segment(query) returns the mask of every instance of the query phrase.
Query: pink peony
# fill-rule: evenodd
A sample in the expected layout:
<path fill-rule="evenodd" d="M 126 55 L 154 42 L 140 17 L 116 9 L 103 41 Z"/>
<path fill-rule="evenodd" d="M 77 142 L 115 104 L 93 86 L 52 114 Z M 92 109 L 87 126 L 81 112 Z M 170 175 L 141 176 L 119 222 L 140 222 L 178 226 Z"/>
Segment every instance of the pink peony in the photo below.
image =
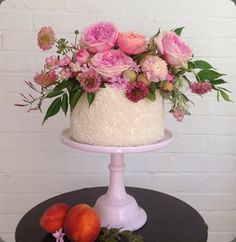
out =
<path fill-rule="evenodd" d="M 191 83 L 190 88 L 192 92 L 200 95 L 204 94 L 212 90 L 212 88 L 211 83 L 207 82 L 193 82 L 195 83 Z"/>
<path fill-rule="evenodd" d="M 99 90 L 102 80 L 98 73 L 94 70 L 92 69 L 88 69 L 88 71 L 84 72 L 79 74 L 77 78 L 79 81 L 82 88 L 87 92 L 91 93 L 95 93 Z"/>
<path fill-rule="evenodd" d="M 55 34 L 52 28 L 53 27 L 42 27 L 38 33 L 38 45 L 41 49 L 45 51 L 45 50 L 49 50 L 50 49 L 54 46 L 56 39 Z"/>
<path fill-rule="evenodd" d="M 159 57 L 157 56 L 148 55 L 144 57 L 144 58 L 141 62 L 141 68 L 142 70 L 146 75 L 148 79 L 154 82 L 158 82 L 161 80 L 166 80 L 168 73 L 167 63 Z"/>
<path fill-rule="evenodd" d="M 118 44 L 120 49 L 124 52 L 128 54 L 138 54 L 142 53 L 146 50 L 147 44 L 146 37 L 137 33 L 131 32 L 121 32 L 123 33 L 119 33 L 117 42 Z"/>
<path fill-rule="evenodd" d="M 133 102 L 138 102 L 138 101 L 143 99 L 147 96 L 149 92 L 149 88 L 144 83 L 140 82 L 133 82 L 128 84 L 126 94 L 127 98 Z"/>
<path fill-rule="evenodd" d="M 116 27 L 113 23 L 107 22 L 99 22 L 91 25 L 83 31 L 81 38 L 81 45 L 87 47 L 90 52 L 94 53 L 101 52 L 109 50 L 114 47 L 116 41 L 118 36 L 118 31 Z"/>
<path fill-rule="evenodd" d="M 79 49 L 76 54 L 75 57 L 76 61 L 82 65 L 82 64 L 86 64 L 88 60 L 90 55 L 89 54 L 87 50 L 85 49 Z"/>
<path fill-rule="evenodd" d="M 41 86 L 43 87 L 47 87 L 55 83 L 57 79 L 57 74 L 56 76 L 55 71 L 48 71 L 50 72 L 46 72 L 36 73 L 36 74 L 34 78 L 35 83 L 36 83 Z"/>
<path fill-rule="evenodd" d="M 183 67 L 187 67 L 187 61 L 191 59 L 193 54 L 192 55 L 192 51 L 189 47 L 176 33 L 172 32 L 164 32 L 160 34 L 159 35 L 159 36 L 155 38 L 155 42 L 157 46 L 158 51 L 163 55 L 163 57 L 167 62 L 169 64 L 177 68 Z"/>
<path fill-rule="evenodd" d="M 128 69 L 133 65 L 133 60 L 125 54 L 121 50 L 117 49 L 117 50 L 112 49 L 104 52 L 98 53 L 93 56 L 91 60 L 92 67 L 105 79 L 110 78 L 117 77 L 121 76 L 122 72 L 123 72 Z"/>

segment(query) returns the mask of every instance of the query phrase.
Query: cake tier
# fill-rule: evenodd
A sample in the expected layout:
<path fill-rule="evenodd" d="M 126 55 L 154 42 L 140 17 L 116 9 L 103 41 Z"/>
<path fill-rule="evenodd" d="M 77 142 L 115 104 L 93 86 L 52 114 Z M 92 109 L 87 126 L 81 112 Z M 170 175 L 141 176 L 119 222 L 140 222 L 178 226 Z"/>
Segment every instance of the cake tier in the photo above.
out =
<path fill-rule="evenodd" d="M 77 104 L 71 115 L 70 124 L 70 132 L 72 137 L 77 141 L 81 143 L 104 146 L 134 146 L 152 144 L 164 137 L 164 115 L 163 100 L 159 93 L 157 93 L 156 101 L 153 102 L 147 99 L 142 100 L 136 103 L 131 102 L 125 95 L 123 90 L 107 86 L 106 88 L 102 88 L 96 95 L 94 101 L 90 107 L 89 107 L 86 95 L 83 95 Z"/>

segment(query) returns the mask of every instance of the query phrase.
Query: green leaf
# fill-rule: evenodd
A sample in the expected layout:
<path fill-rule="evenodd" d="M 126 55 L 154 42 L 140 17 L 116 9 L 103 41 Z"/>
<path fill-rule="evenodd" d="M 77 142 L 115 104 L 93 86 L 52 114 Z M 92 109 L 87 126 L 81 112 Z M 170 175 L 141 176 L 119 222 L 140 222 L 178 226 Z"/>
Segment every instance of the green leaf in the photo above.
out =
<path fill-rule="evenodd" d="M 65 80 L 61 82 L 54 87 L 54 91 L 58 91 L 62 90 L 66 88 L 70 90 L 76 86 L 79 86 L 79 82 L 74 78 L 70 78 L 67 80 Z"/>
<path fill-rule="evenodd" d="M 76 92 L 72 92 L 68 93 L 71 95 L 69 97 L 70 101 L 69 99 L 70 103 L 71 110 L 72 112 L 74 108 L 84 92 L 84 90 L 82 89 L 77 90 Z"/>
<path fill-rule="evenodd" d="M 68 109 L 68 97 L 67 93 L 64 93 L 62 97 L 61 103 L 61 107 L 63 111 L 65 114 L 66 116 Z"/>
<path fill-rule="evenodd" d="M 198 67 L 193 63 L 195 62 L 188 61 L 188 69 L 196 69 Z"/>
<path fill-rule="evenodd" d="M 217 79 L 215 80 L 211 80 L 211 84 L 216 85 L 227 83 L 227 82 L 222 79 Z"/>
<path fill-rule="evenodd" d="M 153 93 L 154 92 L 149 92 L 148 96 L 146 97 L 151 101 L 155 101 L 156 99 L 156 93 L 155 92 Z"/>
<path fill-rule="evenodd" d="M 176 34 L 180 36 L 184 28 L 185 27 L 178 27 L 180 28 L 176 28 L 174 31 Z"/>
<path fill-rule="evenodd" d="M 225 101 L 227 101 L 232 102 L 229 97 L 227 93 L 222 90 L 219 90 L 220 94 Z"/>
<path fill-rule="evenodd" d="M 208 62 L 201 60 L 196 60 L 198 61 L 194 61 L 195 66 L 200 69 L 212 69 L 213 68 Z"/>
<path fill-rule="evenodd" d="M 87 93 L 87 98 L 89 105 L 90 106 L 93 102 L 95 97 L 95 93 Z"/>
<path fill-rule="evenodd" d="M 149 86 L 149 91 L 153 93 L 155 93 L 157 89 L 157 86 L 155 82 L 151 82 L 151 84 Z"/>
<path fill-rule="evenodd" d="M 45 121 L 50 117 L 55 115 L 59 112 L 61 104 L 61 97 L 59 97 L 55 99 L 51 104 L 48 109 L 43 121 L 43 125 Z"/>
<path fill-rule="evenodd" d="M 220 73 L 219 73 L 213 70 L 209 70 L 205 69 L 206 70 L 200 70 L 202 71 L 198 72 L 198 75 L 201 80 L 202 81 L 209 80 L 211 81 L 217 79 L 222 76 L 225 75 Z"/>
<path fill-rule="evenodd" d="M 50 92 L 50 93 L 46 95 L 46 98 L 50 98 L 58 96 L 62 94 L 64 92 L 62 91 L 54 91 Z"/>

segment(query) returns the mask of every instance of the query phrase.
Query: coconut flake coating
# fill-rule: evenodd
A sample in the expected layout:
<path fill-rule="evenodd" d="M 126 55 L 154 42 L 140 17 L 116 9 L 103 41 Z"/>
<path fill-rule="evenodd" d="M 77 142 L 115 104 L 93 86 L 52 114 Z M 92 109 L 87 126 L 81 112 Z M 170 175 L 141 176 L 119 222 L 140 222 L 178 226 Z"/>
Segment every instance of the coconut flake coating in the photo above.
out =
<path fill-rule="evenodd" d="M 90 108 L 85 93 L 80 99 L 71 115 L 70 124 L 70 131 L 71 135 L 77 142 L 81 143 L 104 146 L 134 146 L 151 144 L 156 142 L 164 137 L 164 116 L 163 99 L 158 92 L 156 102 L 152 102 L 147 99 L 142 100 L 137 103 L 134 103 L 127 99 L 123 90 L 107 86 L 106 88 L 102 88 L 96 95 L 95 99 Z"/>

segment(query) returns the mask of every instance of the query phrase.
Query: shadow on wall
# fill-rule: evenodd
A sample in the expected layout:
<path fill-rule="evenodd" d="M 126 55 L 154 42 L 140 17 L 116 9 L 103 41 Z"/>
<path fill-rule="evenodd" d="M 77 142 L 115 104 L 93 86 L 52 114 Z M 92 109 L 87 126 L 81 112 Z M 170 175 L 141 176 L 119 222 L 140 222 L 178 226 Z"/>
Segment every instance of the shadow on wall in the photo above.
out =
<path fill-rule="evenodd" d="M 233 1 L 236 6 L 236 0 L 230 0 Z M 234 242 L 234 241 L 233 240 L 233 242 Z"/>
<path fill-rule="evenodd" d="M 0 236 L 0 242 L 6 242 L 2 240 Z M 1 0 L 0 0 L 0 4 L 1 2 Z"/>
<path fill-rule="evenodd" d="M 5 0 L 0 0 L 0 5 L 3 1 Z M 1 242 L 1 239 L 0 241 Z"/>
<path fill-rule="evenodd" d="M 232 242 L 236 242 L 236 237 L 231 241 Z"/>

